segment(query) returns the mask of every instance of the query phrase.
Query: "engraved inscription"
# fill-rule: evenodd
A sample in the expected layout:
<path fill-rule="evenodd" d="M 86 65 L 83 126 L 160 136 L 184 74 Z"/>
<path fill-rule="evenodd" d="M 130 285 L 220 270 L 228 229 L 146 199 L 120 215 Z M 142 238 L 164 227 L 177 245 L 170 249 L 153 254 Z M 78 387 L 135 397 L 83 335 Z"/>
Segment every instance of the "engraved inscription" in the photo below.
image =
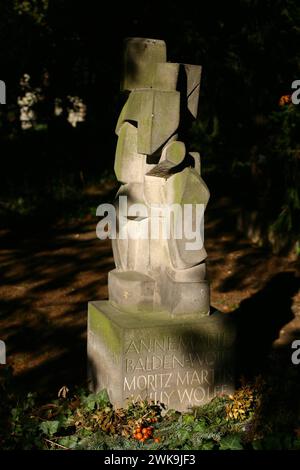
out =
<path fill-rule="evenodd" d="M 125 347 L 123 392 L 125 397 L 137 400 L 145 398 L 156 401 L 160 401 L 168 405 L 175 403 L 186 404 L 203 404 L 219 393 L 225 393 L 229 391 L 226 383 L 231 383 L 232 379 L 228 374 L 228 369 L 225 365 L 230 344 L 224 333 L 201 335 L 201 341 L 196 342 L 193 338 L 189 339 L 177 336 L 167 336 L 139 340 L 131 339 Z"/>

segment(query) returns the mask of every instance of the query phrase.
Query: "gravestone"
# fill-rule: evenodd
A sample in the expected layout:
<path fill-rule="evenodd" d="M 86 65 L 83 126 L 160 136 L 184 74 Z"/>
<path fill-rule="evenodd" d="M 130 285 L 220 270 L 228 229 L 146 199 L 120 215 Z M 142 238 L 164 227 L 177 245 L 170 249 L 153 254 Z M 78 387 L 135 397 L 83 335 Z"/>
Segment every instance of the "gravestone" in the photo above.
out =
<path fill-rule="evenodd" d="M 201 66 L 167 62 L 165 41 L 141 38 L 130 38 L 125 41 L 124 70 L 121 88 L 126 93 L 127 99 L 118 119 L 116 130 L 118 137 L 115 159 L 115 174 L 121 185 L 114 204 L 115 221 L 109 220 L 110 231 L 116 268 L 110 272 L 108 278 L 109 300 L 90 302 L 88 316 L 88 348 L 89 376 L 93 390 L 106 388 L 113 403 L 121 407 L 129 400 L 148 399 L 165 403 L 169 407 L 185 411 L 189 406 L 204 404 L 219 393 L 230 393 L 234 387 L 234 356 L 235 328 L 228 316 L 217 312 L 211 314 L 209 288 L 206 273 L 204 239 L 204 212 L 209 199 L 209 191 L 201 176 L 200 155 L 190 149 L 185 141 L 189 126 L 197 116 L 201 74 Z M 101 232 L 108 221 L 104 219 L 98 225 Z"/>

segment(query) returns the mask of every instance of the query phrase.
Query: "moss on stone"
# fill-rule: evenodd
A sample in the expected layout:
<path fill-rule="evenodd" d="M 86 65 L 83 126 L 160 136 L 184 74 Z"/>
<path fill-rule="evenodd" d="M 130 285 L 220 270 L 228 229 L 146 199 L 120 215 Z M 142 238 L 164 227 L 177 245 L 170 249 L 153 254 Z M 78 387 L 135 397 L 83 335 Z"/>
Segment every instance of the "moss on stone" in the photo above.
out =
<path fill-rule="evenodd" d="M 118 332 L 118 327 L 114 325 L 112 321 L 103 313 L 98 309 L 91 303 L 89 305 L 89 329 L 102 338 L 107 348 L 113 353 L 117 355 L 121 354 L 122 350 L 122 340 L 120 332 Z"/>

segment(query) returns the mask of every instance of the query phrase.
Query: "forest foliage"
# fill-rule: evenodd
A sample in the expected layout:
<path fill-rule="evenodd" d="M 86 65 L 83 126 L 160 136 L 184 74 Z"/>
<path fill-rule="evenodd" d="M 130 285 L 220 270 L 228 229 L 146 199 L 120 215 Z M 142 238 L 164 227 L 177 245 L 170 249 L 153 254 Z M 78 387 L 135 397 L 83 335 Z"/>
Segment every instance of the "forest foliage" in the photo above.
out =
<path fill-rule="evenodd" d="M 10 372 L 8 367 L 5 381 L 0 382 L 0 398 L 7 405 L 1 409 L 0 417 L 2 424 L 0 432 L 0 445 L 2 450 L 127 450 L 252 450 L 265 450 L 300 449 L 299 414 L 293 411 L 274 413 L 274 409 L 268 409 L 269 403 L 278 404 L 278 397 L 274 400 L 276 387 L 259 377 L 252 383 L 245 383 L 232 395 L 220 394 L 207 403 L 184 412 L 168 409 L 162 403 L 144 400 L 130 402 L 123 408 L 116 408 L 111 404 L 106 389 L 93 394 L 84 389 L 76 389 L 71 393 L 65 385 L 58 391 L 58 397 L 46 403 L 44 398 L 30 393 L 21 398 L 17 396 L 9 378 Z"/>
<path fill-rule="evenodd" d="M 141 3 L 134 0 L 103 11 L 97 9 L 96 2 L 88 1 L 83 4 L 67 0 L 16 0 L 0 4 L 0 79 L 7 83 L 7 105 L 0 107 L 1 177 L 0 213 L 5 216 L 9 212 L 18 212 L 24 215 L 40 206 L 41 201 L 55 199 L 59 191 L 62 199 L 70 199 L 90 181 L 98 183 L 104 170 L 112 172 L 115 146 L 114 128 L 122 101 L 119 91 L 123 37 L 136 36 L 161 38 L 167 41 L 169 60 L 201 64 L 203 68 L 199 117 L 191 130 L 190 145 L 201 152 L 203 172 L 213 194 L 230 196 L 240 211 L 238 226 L 259 244 L 268 244 L 278 251 L 292 245 L 299 250 L 300 176 L 299 162 L 300 154 L 299 130 L 300 108 L 289 101 L 282 105 L 281 97 L 292 94 L 291 83 L 300 77 L 299 37 L 300 33 L 300 4 L 295 0 L 233 0 L 229 2 L 181 2 L 173 1 Z M 31 105 L 35 115 L 30 128 L 22 130 L 18 100 L 31 97 L 34 93 Z M 67 117 L 82 106 L 84 102 L 84 120 L 71 125 Z"/>

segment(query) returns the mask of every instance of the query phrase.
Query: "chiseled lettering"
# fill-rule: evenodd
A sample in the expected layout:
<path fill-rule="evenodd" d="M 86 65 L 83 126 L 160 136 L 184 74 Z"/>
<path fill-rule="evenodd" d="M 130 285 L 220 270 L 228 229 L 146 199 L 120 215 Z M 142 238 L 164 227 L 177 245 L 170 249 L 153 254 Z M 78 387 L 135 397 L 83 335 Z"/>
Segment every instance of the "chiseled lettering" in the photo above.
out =
<path fill-rule="evenodd" d="M 199 403 L 203 402 L 205 398 L 205 389 L 202 387 L 199 387 L 195 388 L 193 393 L 194 397 L 194 400 Z"/>
<path fill-rule="evenodd" d="M 150 391 L 153 390 L 169 388 L 171 387 L 171 380 L 173 376 L 173 373 L 165 373 L 161 374 L 153 374 L 133 376 L 130 380 L 127 376 L 124 379 L 124 383 L 123 387 L 124 391 L 129 391 L 131 392 L 137 390 L 135 389 L 142 390 L 146 390 Z"/>
<path fill-rule="evenodd" d="M 196 383 L 197 384 L 201 384 L 201 381 L 199 376 L 196 370 L 192 373 L 190 384 L 193 385 Z"/>
<path fill-rule="evenodd" d="M 126 376 L 124 379 L 124 384 L 123 388 L 125 392 L 126 390 L 126 386 L 129 392 L 130 391 L 135 391 L 136 387 L 136 378 L 135 375 L 132 379 L 131 383 L 129 384 Z"/>
<path fill-rule="evenodd" d="M 173 391 L 169 391 L 169 394 L 167 391 L 163 391 L 163 394 L 165 398 L 162 397 L 162 398 L 161 402 L 166 403 L 168 405 L 170 402 L 170 400 L 172 396 L 175 392 L 175 390 L 171 390 Z"/>
<path fill-rule="evenodd" d="M 177 375 L 177 386 L 180 385 L 189 385 L 189 381 L 188 383 L 189 377 L 189 372 L 186 372 L 183 376 L 183 378 L 180 372 L 178 372 Z"/>
<path fill-rule="evenodd" d="M 171 373 L 167 374 L 161 374 L 167 376 L 166 381 L 164 385 L 165 388 L 170 387 L 169 383 L 171 378 L 173 374 Z"/>
<path fill-rule="evenodd" d="M 129 345 L 126 351 L 125 350 L 125 354 L 129 353 L 130 352 L 134 352 L 138 354 L 139 354 L 139 351 L 136 345 L 134 340 L 132 340 Z"/>
<path fill-rule="evenodd" d="M 181 404 L 182 403 L 185 401 L 185 402 L 192 403 L 193 389 L 192 389 L 188 391 L 188 389 L 184 389 L 183 391 L 178 390 L 178 393 Z"/>

